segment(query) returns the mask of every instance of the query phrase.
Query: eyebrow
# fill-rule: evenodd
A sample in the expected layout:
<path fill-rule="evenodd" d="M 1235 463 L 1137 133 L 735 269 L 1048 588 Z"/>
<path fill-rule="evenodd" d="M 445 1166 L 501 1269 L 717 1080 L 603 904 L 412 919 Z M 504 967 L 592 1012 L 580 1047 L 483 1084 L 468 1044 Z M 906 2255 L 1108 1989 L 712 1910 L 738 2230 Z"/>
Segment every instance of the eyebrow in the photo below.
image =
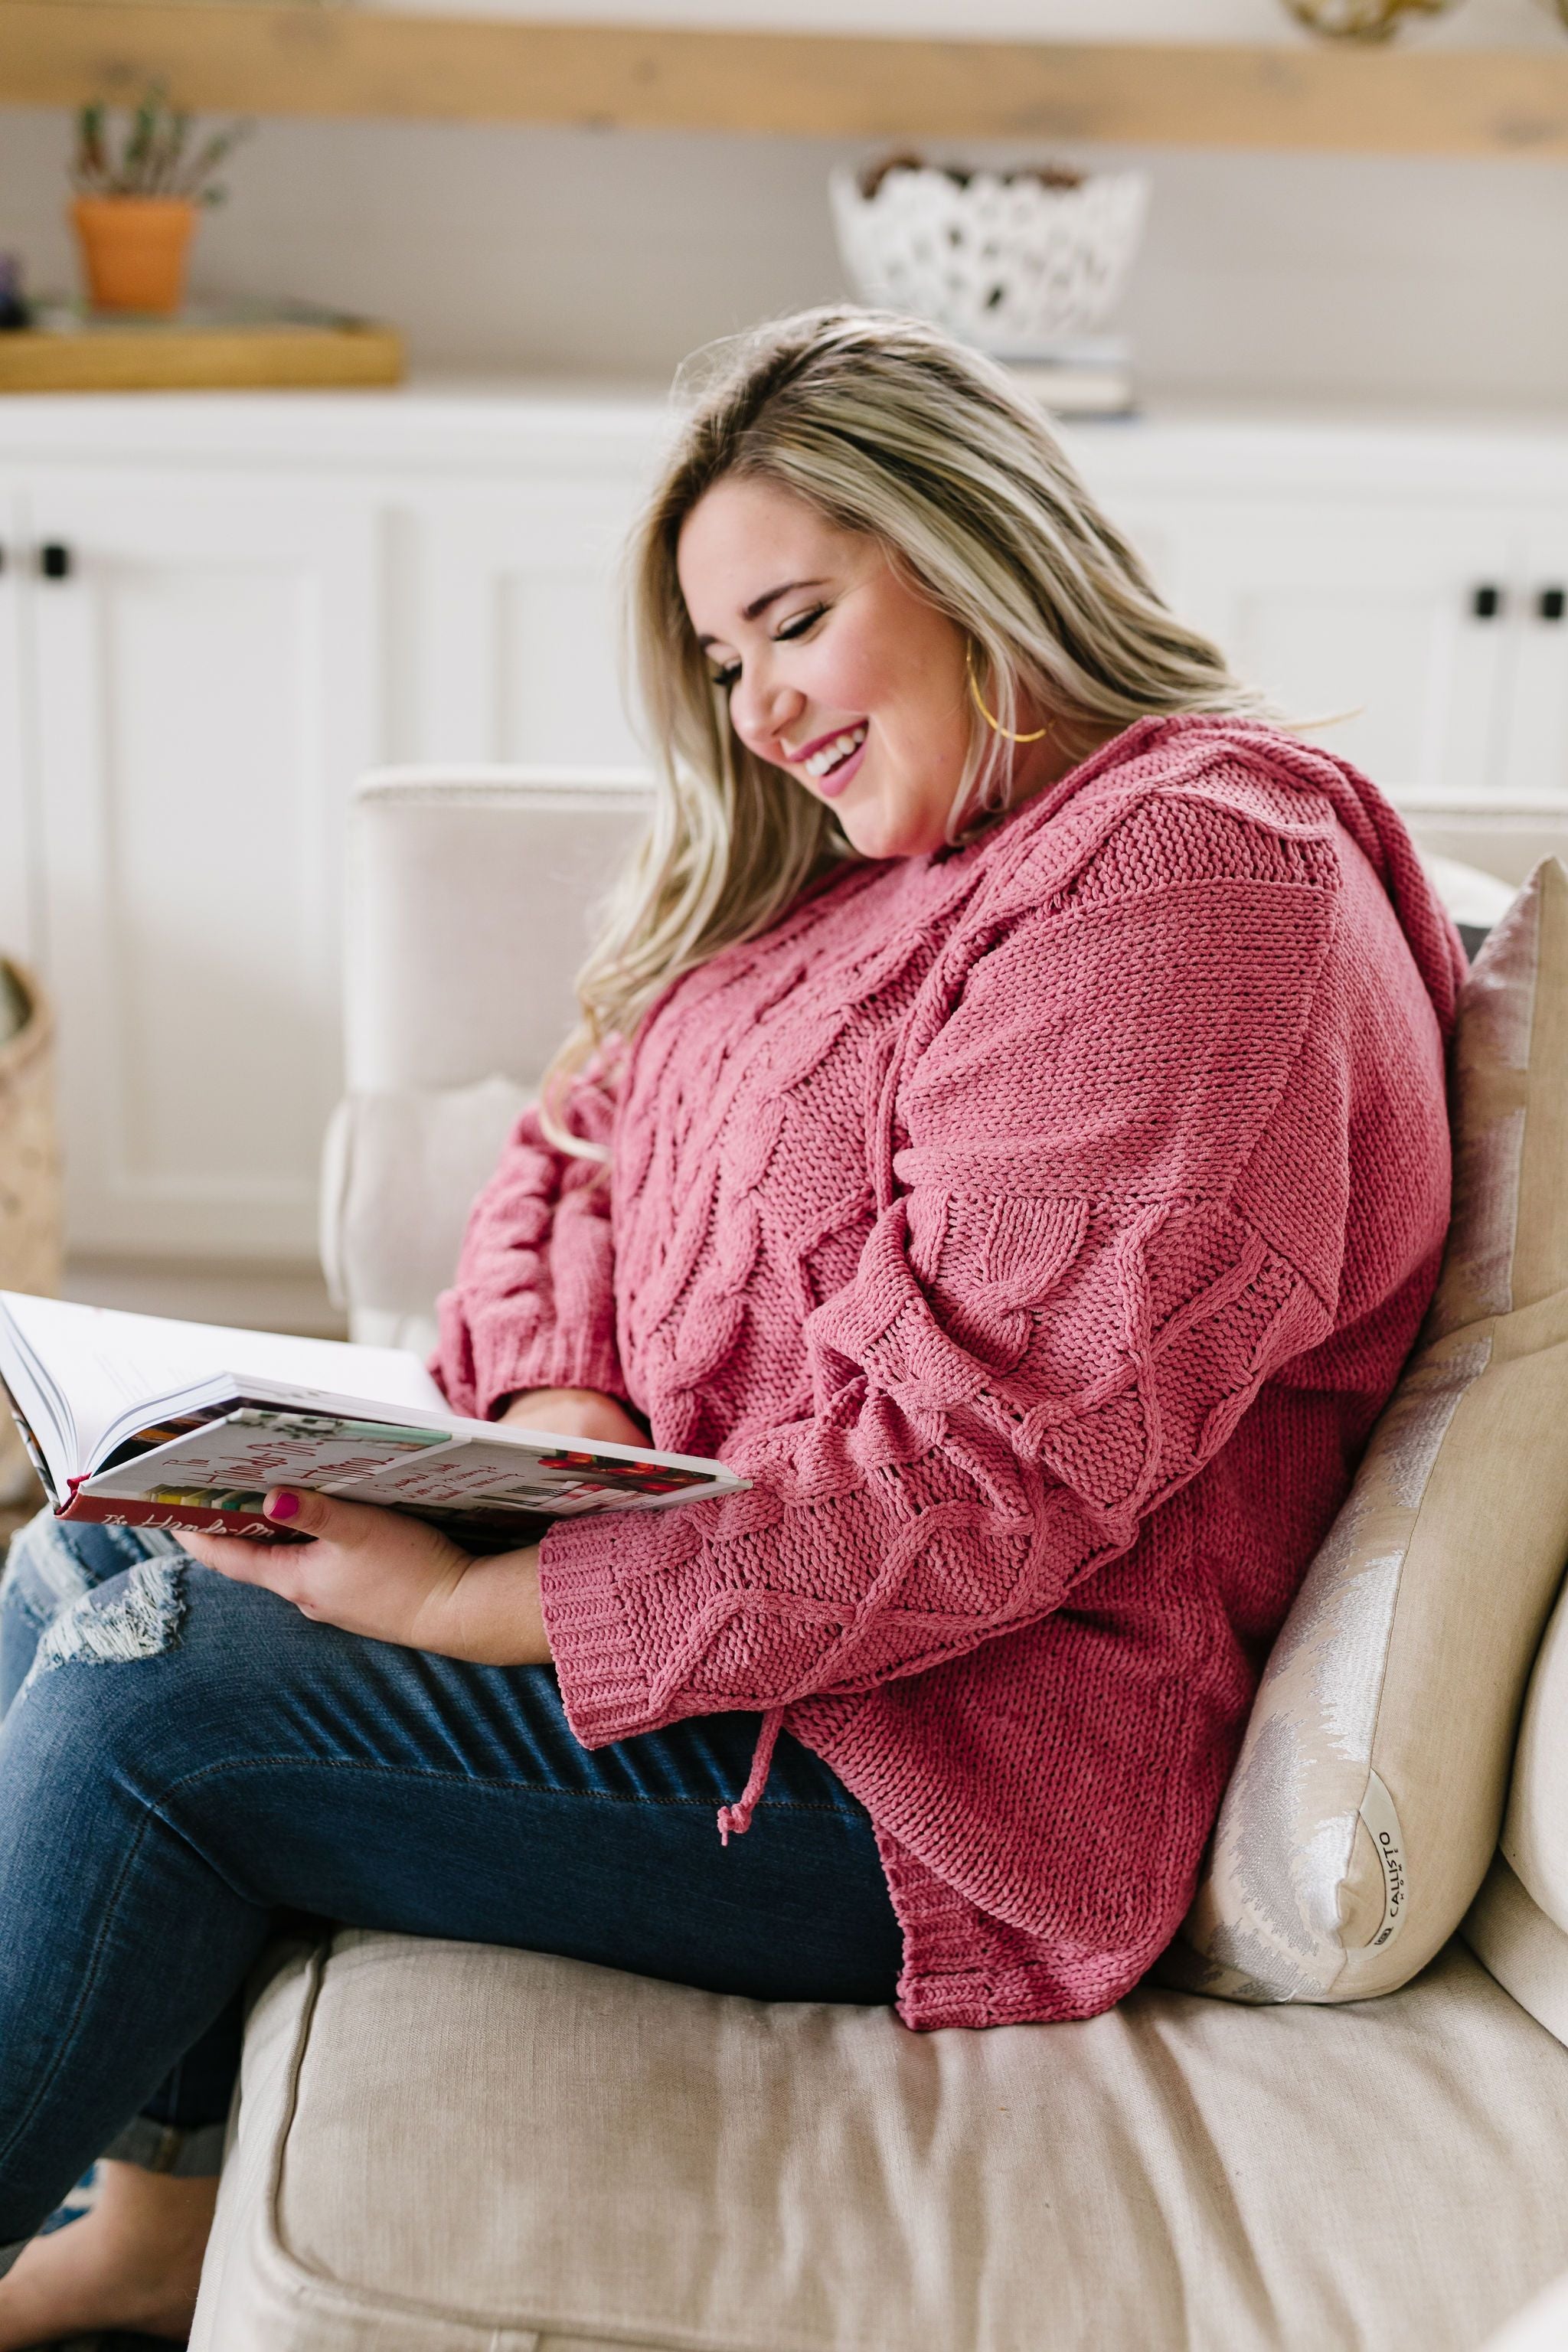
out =
<path fill-rule="evenodd" d="M 788 582 L 773 588 L 754 599 L 743 609 L 741 617 L 749 623 L 757 619 L 773 604 L 784 596 L 800 589 L 826 584 L 825 580 L 819 578 Z M 705 651 L 718 640 L 712 635 L 704 635 L 698 639 L 700 649 Z"/>

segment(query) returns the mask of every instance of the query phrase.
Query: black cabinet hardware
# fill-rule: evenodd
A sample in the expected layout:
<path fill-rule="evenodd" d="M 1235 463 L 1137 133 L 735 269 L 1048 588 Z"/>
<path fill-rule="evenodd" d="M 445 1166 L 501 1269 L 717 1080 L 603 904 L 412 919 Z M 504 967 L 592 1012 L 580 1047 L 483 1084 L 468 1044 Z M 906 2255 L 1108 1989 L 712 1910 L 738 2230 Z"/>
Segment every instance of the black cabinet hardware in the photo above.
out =
<path fill-rule="evenodd" d="M 1472 614 L 1478 620 L 1489 621 L 1498 617 L 1502 610 L 1503 597 L 1501 589 L 1493 583 L 1482 583 L 1474 589 L 1471 601 Z"/>
<path fill-rule="evenodd" d="M 70 550 L 60 542 L 47 542 L 41 548 L 39 553 L 39 571 L 44 578 L 54 581 L 62 581 L 69 577 L 72 570 L 72 559 Z"/>
<path fill-rule="evenodd" d="M 1542 621 L 1554 624 L 1563 622 L 1568 610 L 1568 593 L 1563 586 L 1554 584 L 1542 588 L 1537 604 L 1538 617 Z"/>

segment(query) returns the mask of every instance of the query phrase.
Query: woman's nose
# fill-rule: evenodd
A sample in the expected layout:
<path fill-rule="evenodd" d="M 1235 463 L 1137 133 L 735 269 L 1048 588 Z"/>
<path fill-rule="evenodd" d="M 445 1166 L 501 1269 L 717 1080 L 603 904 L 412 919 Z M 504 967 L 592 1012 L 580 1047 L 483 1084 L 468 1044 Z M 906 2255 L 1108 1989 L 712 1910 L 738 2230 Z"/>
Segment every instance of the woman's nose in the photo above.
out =
<path fill-rule="evenodd" d="M 742 740 L 759 747 L 782 740 L 805 707 L 805 698 L 798 689 L 763 674 L 742 675 L 731 694 L 731 720 Z"/>

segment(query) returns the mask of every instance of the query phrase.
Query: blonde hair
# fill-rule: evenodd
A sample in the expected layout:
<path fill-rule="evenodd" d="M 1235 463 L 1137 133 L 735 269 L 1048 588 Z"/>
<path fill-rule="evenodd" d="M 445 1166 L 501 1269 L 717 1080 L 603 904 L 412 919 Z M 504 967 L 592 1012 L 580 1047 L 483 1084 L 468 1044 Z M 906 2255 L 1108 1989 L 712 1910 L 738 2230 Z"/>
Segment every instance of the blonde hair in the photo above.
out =
<path fill-rule="evenodd" d="M 1016 729 L 1023 696 L 1055 713 L 1063 740 L 1080 730 L 1090 741 L 1147 715 L 1194 711 L 1259 715 L 1260 699 L 1233 677 L 1217 647 L 1171 614 L 1133 550 L 1100 511 L 1038 408 L 999 365 L 916 318 L 836 305 L 802 312 L 708 348 L 679 372 L 675 391 L 693 403 L 660 479 L 629 539 L 622 562 L 623 628 L 658 781 L 654 823 L 605 907 L 603 931 L 576 983 L 584 1018 L 546 1074 L 542 1111 L 552 1139 L 579 1156 L 605 1156 L 563 1128 L 559 1106 L 564 1083 L 606 1039 L 629 1039 L 663 987 L 725 946 L 764 931 L 808 884 L 853 853 L 826 805 L 741 743 L 687 613 L 676 567 L 683 521 L 711 487 L 729 476 L 763 481 L 803 500 L 837 529 L 873 537 L 906 580 L 967 634 L 1000 726 Z M 1005 809 L 1009 769 L 1001 737 L 973 709 L 968 753 L 955 793 L 948 835 L 954 840 Z"/>

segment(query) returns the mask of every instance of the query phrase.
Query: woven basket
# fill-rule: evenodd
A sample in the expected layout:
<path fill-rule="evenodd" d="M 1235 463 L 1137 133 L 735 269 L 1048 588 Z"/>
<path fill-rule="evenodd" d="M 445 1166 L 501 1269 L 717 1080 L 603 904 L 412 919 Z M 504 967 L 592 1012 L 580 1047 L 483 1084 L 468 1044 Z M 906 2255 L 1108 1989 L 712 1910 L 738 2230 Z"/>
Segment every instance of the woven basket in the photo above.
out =
<path fill-rule="evenodd" d="M 1044 357 L 1098 329 L 1119 298 L 1142 232 L 1150 189 L 1145 174 L 1125 172 L 1091 173 L 1074 187 L 1054 187 L 1028 178 L 977 170 L 961 185 L 945 169 L 914 165 L 889 170 L 868 198 L 855 172 L 840 166 L 830 174 L 830 194 L 841 259 L 861 299 L 877 307 L 916 312 L 987 352 L 1016 360 Z"/>
<path fill-rule="evenodd" d="M 0 1047 L 0 1288 L 51 1295 L 58 1290 L 62 1267 L 61 1181 L 54 1113 L 53 1018 L 42 990 L 29 971 L 0 957 L 0 1001 L 12 996 L 21 1004 L 21 1020 Z M 8 1412 L 0 1407 L 0 1505 L 25 1492 L 32 1473 Z"/>

